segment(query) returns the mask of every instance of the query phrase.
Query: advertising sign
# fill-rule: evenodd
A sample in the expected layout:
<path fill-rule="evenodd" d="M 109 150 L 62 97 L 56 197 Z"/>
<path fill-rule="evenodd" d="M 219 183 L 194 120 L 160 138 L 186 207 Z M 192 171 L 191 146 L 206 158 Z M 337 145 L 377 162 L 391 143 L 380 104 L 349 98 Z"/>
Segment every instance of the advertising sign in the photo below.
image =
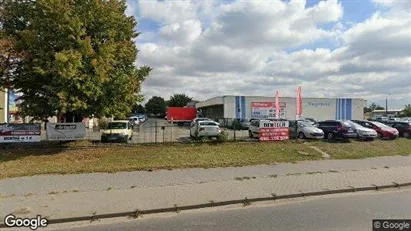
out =
<path fill-rule="evenodd" d="M 252 118 L 260 119 L 275 118 L 276 118 L 276 111 L 275 102 L 252 102 L 252 108 L 251 112 L 252 114 Z M 280 107 L 280 113 L 279 118 L 285 118 L 286 112 L 285 107 L 286 109 L 286 104 L 285 102 L 281 102 L 279 103 Z"/>
<path fill-rule="evenodd" d="M 41 128 L 40 124 L 0 124 L 0 143 L 7 143 L 28 142 L 40 142 L 41 138 Z"/>
<path fill-rule="evenodd" d="M 18 116 L 19 108 L 19 103 L 20 105 L 22 101 L 18 99 L 23 95 L 20 93 L 9 90 L 8 93 L 8 123 L 21 123 L 24 121 Z"/>
<path fill-rule="evenodd" d="M 62 140 L 66 141 L 73 140 L 80 140 L 84 139 L 86 135 L 86 131 L 85 124 L 81 123 L 48 123 L 46 128 L 47 136 L 48 140 Z"/>
<path fill-rule="evenodd" d="M 260 141 L 272 141 L 285 140 L 289 140 L 289 121 L 260 121 L 259 136 Z"/>

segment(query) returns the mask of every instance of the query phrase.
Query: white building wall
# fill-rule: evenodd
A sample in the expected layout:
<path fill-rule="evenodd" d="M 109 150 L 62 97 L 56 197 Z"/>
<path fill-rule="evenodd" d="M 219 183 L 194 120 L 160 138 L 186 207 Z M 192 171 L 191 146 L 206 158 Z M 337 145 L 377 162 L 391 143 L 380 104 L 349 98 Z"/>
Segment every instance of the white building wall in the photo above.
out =
<path fill-rule="evenodd" d="M 303 117 L 313 118 L 321 120 L 334 119 L 363 119 L 363 109 L 365 105 L 365 101 L 362 99 L 348 99 L 326 98 L 303 98 L 302 101 L 303 113 Z M 252 102 L 273 102 L 275 101 L 274 97 L 244 96 L 223 96 L 219 102 L 224 104 L 224 118 L 229 118 L 250 119 L 252 111 Z M 296 98 L 292 97 L 280 97 L 280 103 L 285 103 L 285 109 L 286 119 L 295 119 L 296 111 Z M 202 105 L 213 105 L 207 101 L 206 101 Z M 215 97 L 212 101 L 217 101 Z"/>

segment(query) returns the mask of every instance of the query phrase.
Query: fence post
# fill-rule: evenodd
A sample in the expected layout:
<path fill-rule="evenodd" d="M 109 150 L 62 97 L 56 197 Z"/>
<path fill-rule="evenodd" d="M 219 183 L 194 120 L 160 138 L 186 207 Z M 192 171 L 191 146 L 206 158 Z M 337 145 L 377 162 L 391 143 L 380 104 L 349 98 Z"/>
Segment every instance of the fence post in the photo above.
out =
<path fill-rule="evenodd" d="M 236 124 L 237 126 L 235 119 L 233 122 L 234 138 L 234 141 L 236 141 Z"/>
<path fill-rule="evenodd" d="M 157 136 L 158 130 L 157 132 L 158 124 L 156 120 L 155 125 L 155 143 L 157 143 Z"/>
<path fill-rule="evenodd" d="M 299 124 L 298 126 L 298 121 L 296 121 L 295 132 L 296 136 L 295 139 L 298 140 L 298 134 L 299 136 L 298 131 Z"/>
<path fill-rule="evenodd" d="M 170 142 L 173 143 L 173 134 L 174 126 L 171 126 L 171 137 Z"/>
<path fill-rule="evenodd" d="M 160 127 L 162 128 L 163 134 L 163 144 L 165 141 L 165 126 Z"/>

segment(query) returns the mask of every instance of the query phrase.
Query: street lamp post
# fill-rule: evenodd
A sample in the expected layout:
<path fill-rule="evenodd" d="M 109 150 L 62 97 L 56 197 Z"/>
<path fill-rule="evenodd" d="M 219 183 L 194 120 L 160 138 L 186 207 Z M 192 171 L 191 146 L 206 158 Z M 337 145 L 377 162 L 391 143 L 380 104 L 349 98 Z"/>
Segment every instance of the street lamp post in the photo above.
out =
<path fill-rule="evenodd" d="M 386 107 L 385 105 L 386 113 L 386 117 L 388 117 L 388 96 L 392 95 L 391 94 L 387 94 L 389 95 L 386 95 Z"/>

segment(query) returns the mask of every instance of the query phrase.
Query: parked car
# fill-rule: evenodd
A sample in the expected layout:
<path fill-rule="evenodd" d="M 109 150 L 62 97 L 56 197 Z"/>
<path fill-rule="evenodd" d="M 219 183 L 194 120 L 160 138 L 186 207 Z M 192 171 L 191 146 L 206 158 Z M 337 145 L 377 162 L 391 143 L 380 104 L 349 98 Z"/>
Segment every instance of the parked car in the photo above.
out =
<path fill-rule="evenodd" d="M 258 138 L 260 133 L 259 131 L 260 125 L 260 120 L 256 119 L 252 120 L 251 119 L 250 124 L 248 129 L 249 137 L 252 138 Z M 269 121 L 268 119 L 267 121 Z"/>
<path fill-rule="evenodd" d="M 359 139 L 366 140 L 374 140 L 376 137 L 377 139 L 377 133 L 374 129 L 368 128 L 365 127 L 359 124 L 349 120 L 345 121 L 348 123 L 349 123 L 354 126 L 357 133 Z"/>
<path fill-rule="evenodd" d="M 190 127 L 194 126 L 198 121 L 212 121 L 214 122 L 212 119 L 204 117 L 196 117 L 198 118 L 194 118 L 191 122 Z"/>
<path fill-rule="evenodd" d="M 203 137 L 207 137 L 211 138 L 213 137 L 217 138 L 220 133 L 221 133 L 221 129 L 219 126 L 219 124 L 213 121 L 209 120 L 204 120 L 206 121 L 198 121 L 194 124 L 196 125 L 190 127 L 190 137 L 193 138 L 198 139 Z"/>
<path fill-rule="evenodd" d="M 141 123 L 143 123 L 147 120 L 147 116 L 144 114 L 140 114 L 135 117 L 139 117 L 137 118 L 139 119 Z"/>
<path fill-rule="evenodd" d="M 407 138 L 411 138 L 411 122 L 405 122 L 397 121 L 399 122 L 395 122 L 387 123 L 387 125 L 392 127 L 398 130 L 400 136 Z"/>
<path fill-rule="evenodd" d="M 292 133 L 292 131 L 296 131 L 296 136 L 300 139 L 310 138 L 311 139 L 320 139 L 324 138 L 324 132 L 320 129 L 315 126 L 311 123 L 306 121 L 297 120 L 297 123 L 290 123 L 290 133 Z M 297 126 L 297 128 L 294 127 Z"/>
<path fill-rule="evenodd" d="M 324 138 L 326 138 L 330 141 L 334 140 L 335 139 L 342 139 L 347 140 L 350 138 L 357 138 L 357 133 L 354 126 L 350 124 L 345 121 L 339 120 L 325 120 L 327 121 L 323 121 L 319 122 L 318 128 L 322 130 L 324 133 Z"/>
<path fill-rule="evenodd" d="M 113 142 L 117 141 L 129 143 L 127 142 L 132 139 L 133 135 L 132 125 L 131 125 L 130 121 L 124 120 L 119 120 L 115 121 L 109 122 L 107 128 L 103 130 L 101 137 L 101 142 Z"/>
<path fill-rule="evenodd" d="M 379 122 L 374 121 L 356 120 L 351 120 L 354 122 L 361 125 L 361 126 L 375 130 L 377 132 L 377 136 L 378 138 L 395 139 L 399 136 L 399 134 L 398 130 L 387 125 Z"/>
<path fill-rule="evenodd" d="M 141 122 L 140 118 L 136 116 L 131 116 L 133 117 L 129 117 L 129 120 L 133 128 L 134 127 L 138 127 L 141 123 Z"/>
<path fill-rule="evenodd" d="M 312 118 L 301 118 L 296 121 L 307 123 L 306 124 L 314 125 L 312 126 L 318 126 L 318 121 Z"/>

